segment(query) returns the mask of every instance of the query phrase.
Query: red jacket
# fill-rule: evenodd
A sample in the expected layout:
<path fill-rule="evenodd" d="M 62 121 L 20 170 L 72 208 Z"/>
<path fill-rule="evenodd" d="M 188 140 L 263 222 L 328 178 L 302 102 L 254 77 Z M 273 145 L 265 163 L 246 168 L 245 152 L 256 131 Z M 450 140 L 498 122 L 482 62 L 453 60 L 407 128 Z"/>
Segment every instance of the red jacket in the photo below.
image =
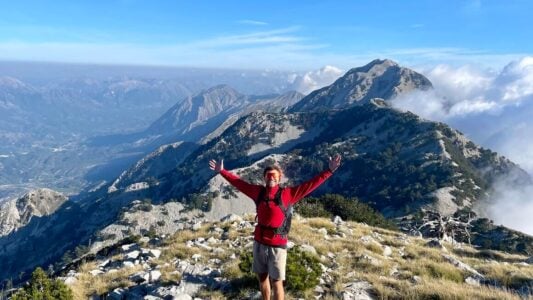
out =
<path fill-rule="evenodd" d="M 329 169 L 322 172 L 310 180 L 295 187 L 290 187 L 284 188 L 281 195 L 281 199 L 286 207 L 293 205 L 317 188 L 321 184 L 333 174 Z M 226 170 L 222 170 L 220 173 L 226 180 L 240 191 L 249 197 L 255 202 L 259 196 L 260 191 L 265 187 L 261 185 L 255 185 L 245 182 L 236 175 Z M 261 224 L 273 227 L 279 227 L 283 218 L 283 211 L 272 201 L 261 201 L 260 205 L 266 206 L 261 210 L 262 214 L 258 217 Z M 254 239 L 262 244 L 279 247 L 286 247 L 287 243 L 287 237 L 274 233 L 273 230 L 256 225 L 254 233 Z M 275 195 L 279 188 L 279 185 L 272 188 L 267 187 L 267 190 L 269 199 L 274 199 Z"/>

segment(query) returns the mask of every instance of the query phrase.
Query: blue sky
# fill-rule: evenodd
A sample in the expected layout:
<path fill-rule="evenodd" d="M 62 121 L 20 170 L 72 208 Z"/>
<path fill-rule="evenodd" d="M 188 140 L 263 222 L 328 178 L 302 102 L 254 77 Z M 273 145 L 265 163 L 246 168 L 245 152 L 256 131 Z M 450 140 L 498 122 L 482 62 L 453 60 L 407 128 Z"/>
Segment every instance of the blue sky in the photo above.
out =
<path fill-rule="evenodd" d="M 479 0 L 423 1 L 193 1 L 20 1 L 1 1 L 0 20 L 0 60 L 25 60 L 115 64 L 129 64 L 236 68 L 309 69 L 330 65 L 346 68 L 360 65 L 374 58 L 390 58 L 408 65 L 445 63 L 454 64 L 475 63 L 491 65 L 498 65 L 533 53 L 533 22 L 530 13 L 533 9 L 533 1 L 485 1 Z"/>

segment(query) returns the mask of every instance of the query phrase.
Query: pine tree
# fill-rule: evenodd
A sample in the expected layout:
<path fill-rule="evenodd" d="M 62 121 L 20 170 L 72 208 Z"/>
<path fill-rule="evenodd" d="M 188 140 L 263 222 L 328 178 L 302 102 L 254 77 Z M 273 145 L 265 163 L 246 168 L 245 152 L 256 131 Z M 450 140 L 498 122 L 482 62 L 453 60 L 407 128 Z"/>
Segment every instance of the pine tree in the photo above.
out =
<path fill-rule="evenodd" d="M 12 300 L 68 300 L 73 299 L 73 294 L 69 287 L 59 280 L 57 279 L 53 280 L 49 278 L 45 271 L 39 267 L 32 274 L 30 282 L 26 285 L 23 288 L 13 295 Z"/>

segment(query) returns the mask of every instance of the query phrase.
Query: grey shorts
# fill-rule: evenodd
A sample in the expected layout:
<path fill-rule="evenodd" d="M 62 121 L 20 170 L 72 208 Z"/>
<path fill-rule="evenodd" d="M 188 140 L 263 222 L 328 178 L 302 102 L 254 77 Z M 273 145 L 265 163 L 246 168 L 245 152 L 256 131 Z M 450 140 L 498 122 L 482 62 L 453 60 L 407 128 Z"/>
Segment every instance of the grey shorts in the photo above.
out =
<path fill-rule="evenodd" d="M 254 240 L 253 253 L 253 272 L 260 274 L 263 273 L 268 273 L 271 279 L 276 280 L 285 280 L 285 273 L 287 253 L 287 249 L 279 248 L 261 244 Z"/>

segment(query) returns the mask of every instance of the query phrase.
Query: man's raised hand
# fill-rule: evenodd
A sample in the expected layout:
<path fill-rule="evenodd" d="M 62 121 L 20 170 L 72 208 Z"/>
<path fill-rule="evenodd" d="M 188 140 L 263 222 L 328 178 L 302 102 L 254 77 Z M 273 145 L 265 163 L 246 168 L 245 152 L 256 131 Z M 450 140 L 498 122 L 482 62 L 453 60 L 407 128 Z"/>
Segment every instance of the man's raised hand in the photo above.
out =
<path fill-rule="evenodd" d="M 209 163 L 209 165 L 210 169 L 218 173 L 223 170 L 224 170 L 223 161 L 223 159 L 220 160 L 220 162 L 215 161 L 217 160 L 212 159 Z"/>
<path fill-rule="evenodd" d="M 332 171 L 330 172 L 335 172 L 340 165 L 341 161 L 341 156 L 338 154 L 336 154 L 332 159 L 330 156 L 329 161 L 329 169 Z"/>

